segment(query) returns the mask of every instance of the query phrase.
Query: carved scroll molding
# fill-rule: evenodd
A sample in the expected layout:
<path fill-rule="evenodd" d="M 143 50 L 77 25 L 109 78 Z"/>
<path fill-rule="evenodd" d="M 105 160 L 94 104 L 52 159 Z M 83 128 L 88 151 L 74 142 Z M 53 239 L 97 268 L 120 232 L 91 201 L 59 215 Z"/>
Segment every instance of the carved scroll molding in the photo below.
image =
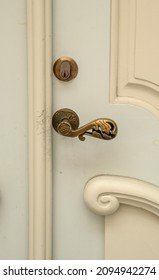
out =
<path fill-rule="evenodd" d="M 101 175 L 95 177 L 88 181 L 85 187 L 84 192 L 84 200 L 86 204 L 91 210 L 97 214 L 106 216 L 112 214 L 117 211 L 120 206 L 120 204 L 124 204 L 136 207 L 142 208 L 158 216 L 159 216 L 159 188 L 149 183 L 135 179 L 127 177 L 116 176 L 106 175 Z"/>
<path fill-rule="evenodd" d="M 52 0 L 27 0 L 27 8 L 28 58 L 28 104 L 29 110 L 28 114 L 29 132 L 29 259 L 51 259 L 52 251 L 52 158 L 51 135 L 52 99 L 52 80 L 51 76 L 52 60 Z"/>
<path fill-rule="evenodd" d="M 159 117 L 159 52 L 159 19 L 157 11 L 159 10 L 159 0 L 111 0 L 111 42 L 110 73 L 110 101 L 114 103 L 127 103 L 141 106 L 150 111 L 158 117 Z"/>

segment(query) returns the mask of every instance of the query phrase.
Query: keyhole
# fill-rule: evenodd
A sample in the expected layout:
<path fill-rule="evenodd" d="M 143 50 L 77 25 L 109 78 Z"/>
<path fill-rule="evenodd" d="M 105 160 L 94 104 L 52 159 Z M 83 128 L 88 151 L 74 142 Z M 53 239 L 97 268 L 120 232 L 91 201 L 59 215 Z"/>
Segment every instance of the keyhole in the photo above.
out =
<path fill-rule="evenodd" d="M 62 71 L 61 72 L 61 76 L 64 80 L 65 79 L 69 78 L 70 75 L 68 71 L 66 70 Z"/>
<path fill-rule="evenodd" d="M 61 63 L 60 71 L 60 75 L 63 80 L 67 80 L 70 76 L 70 71 L 71 71 L 70 67 L 70 63 L 67 61 L 65 61 Z"/>

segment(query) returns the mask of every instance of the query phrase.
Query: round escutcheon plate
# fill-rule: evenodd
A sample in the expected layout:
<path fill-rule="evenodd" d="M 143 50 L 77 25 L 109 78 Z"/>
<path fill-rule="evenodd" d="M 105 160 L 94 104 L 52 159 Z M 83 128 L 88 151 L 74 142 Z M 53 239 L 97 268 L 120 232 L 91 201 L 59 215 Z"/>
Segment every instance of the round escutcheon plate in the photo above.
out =
<path fill-rule="evenodd" d="M 63 108 L 65 109 L 61 109 L 55 112 L 54 116 L 53 114 L 52 123 L 53 127 L 58 133 L 58 126 L 62 121 L 67 120 L 70 124 L 73 130 L 76 130 L 79 126 L 79 118 L 77 114 L 72 110 L 71 109 Z"/>
<path fill-rule="evenodd" d="M 65 82 L 69 81 L 73 79 L 77 76 L 78 71 L 78 67 L 77 64 L 72 58 L 68 57 L 62 57 L 55 61 L 53 68 L 53 71 L 56 77 L 60 80 Z M 61 73 L 65 72 L 65 68 L 66 67 L 66 72 L 68 71 L 69 73 L 65 74 L 67 75 L 65 75 Z M 65 66 L 63 65 L 67 65 Z"/>

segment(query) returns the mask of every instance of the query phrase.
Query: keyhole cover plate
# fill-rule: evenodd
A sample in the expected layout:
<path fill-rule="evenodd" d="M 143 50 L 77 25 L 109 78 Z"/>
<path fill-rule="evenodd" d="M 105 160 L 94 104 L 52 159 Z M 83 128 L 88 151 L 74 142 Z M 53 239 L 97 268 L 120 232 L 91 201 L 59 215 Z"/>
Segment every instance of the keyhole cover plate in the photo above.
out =
<path fill-rule="evenodd" d="M 62 81 L 69 81 L 73 79 L 77 76 L 78 71 L 78 67 L 77 64 L 72 58 L 68 57 L 62 57 L 60 58 L 54 63 L 53 70 L 54 73 L 57 78 Z M 70 67 L 69 66 L 70 72 L 67 78 L 64 75 L 64 78 L 61 74 L 62 70 L 61 72 L 61 67 L 63 62 L 65 62 L 69 63 Z M 64 72 L 64 69 L 63 70 Z M 67 72 L 67 69 L 66 70 Z"/>

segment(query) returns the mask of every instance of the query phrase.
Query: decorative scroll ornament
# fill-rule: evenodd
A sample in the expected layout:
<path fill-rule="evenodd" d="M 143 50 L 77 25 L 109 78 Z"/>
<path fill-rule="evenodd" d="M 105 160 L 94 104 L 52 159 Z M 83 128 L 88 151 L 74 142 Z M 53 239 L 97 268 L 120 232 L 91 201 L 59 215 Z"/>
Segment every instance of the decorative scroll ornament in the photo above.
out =
<path fill-rule="evenodd" d="M 86 204 L 91 210 L 97 214 L 106 216 L 115 213 L 119 208 L 121 204 L 127 205 L 144 209 L 158 216 L 159 216 L 159 188 L 152 184 L 136 179 L 128 177 L 108 175 L 99 175 L 89 180 L 86 184 L 84 191 L 84 200 Z"/>
<path fill-rule="evenodd" d="M 117 126 L 115 122 L 113 120 L 105 118 L 98 119 L 91 122 L 79 128 L 78 129 L 79 123 L 79 118 L 77 114 L 73 111 L 69 109 L 61 109 L 54 114 L 52 121 L 53 126 L 56 131 L 60 134 L 64 136 L 70 137 L 74 137 L 78 136 L 81 141 L 85 141 L 85 135 L 91 136 L 97 138 L 105 140 L 109 140 L 114 139 L 117 133 Z"/>
<path fill-rule="evenodd" d="M 100 214 L 103 215 L 107 215 L 112 214 L 117 211 L 120 205 L 118 198 L 112 195 L 110 195 L 106 193 L 101 193 L 97 198 L 96 200 L 97 204 L 98 211 L 100 211 Z"/>

